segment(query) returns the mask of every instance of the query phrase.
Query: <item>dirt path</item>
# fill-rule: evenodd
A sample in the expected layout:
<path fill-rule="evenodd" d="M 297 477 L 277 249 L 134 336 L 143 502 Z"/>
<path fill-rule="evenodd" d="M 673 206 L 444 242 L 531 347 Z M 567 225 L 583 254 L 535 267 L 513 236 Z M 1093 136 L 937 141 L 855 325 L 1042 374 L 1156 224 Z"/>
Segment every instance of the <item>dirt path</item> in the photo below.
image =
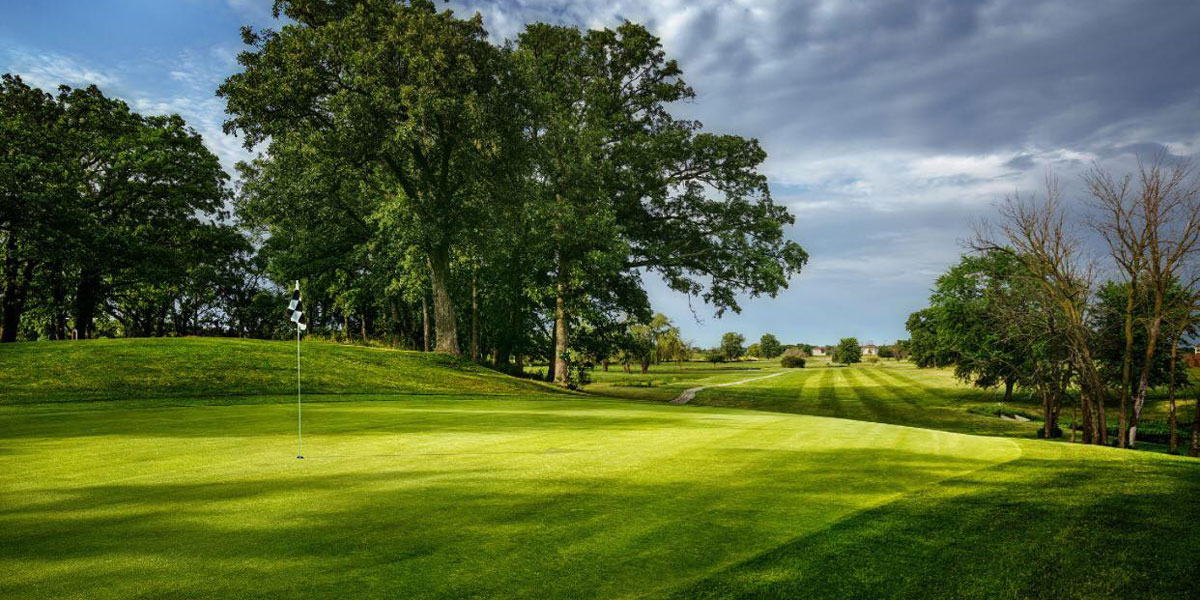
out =
<path fill-rule="evenodd" d="M 772 374 L 734 382 L 715 384 L 690 388 L 681 393 L 678 397 L 672 400 L 671 403 L 676 404 L 685 404 L 691 401 L 699 391 L 709 388 L 738 385 L 754 381 L 770 378 L 789 373 L 790 371 L 781 371 Z"/>

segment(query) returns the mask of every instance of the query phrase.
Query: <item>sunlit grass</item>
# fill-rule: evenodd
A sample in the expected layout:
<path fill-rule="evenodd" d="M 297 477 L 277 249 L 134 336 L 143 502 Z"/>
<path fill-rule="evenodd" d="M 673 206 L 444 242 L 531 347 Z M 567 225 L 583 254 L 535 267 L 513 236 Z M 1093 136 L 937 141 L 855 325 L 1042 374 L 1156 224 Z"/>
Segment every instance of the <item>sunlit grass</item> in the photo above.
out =
<path fill-rule="evenodd" d="M 660 595 L 924 486 L 1019 456 L 1013 441 L 808 417 L 718 409 L 557 399 L 534 401 L 453 398 L 366 403 L 342 402 L 309 405 L 306 460 L 295 460 L 294 411 L 289 406 L 269 405 L 91 410 L 6 408 L 0 410 L 0 596 L 45 598 L 158 596 L 259 597 L 616 597 Z"/>
<path fill-rule="evenodd" d="M 313 393 L 305 409 L 305 460 L 296 460 L 293 345 L 286 342 L 187 339 L 0 345 L 0 598 L 238 597 L 455 598 L 811 597 L 816 598 L 1162 598 L 1194 595 L 1200 532 L 1200 460 L 1023 439 L 1037 426 L 969 413 L 967 408 L 994 403 L 998 394 L 962 386 L 947 372 L 886 363 L 826 368 L 823 360 L 766 380 L 702 391 L 691 406 L 665 405 L 682 389 L 781 372 L 775 363 L 659 365 L 648 374 L 600 373 L 595 389 L 632 390 L 637 403 L 566 393 L 444 357 L 315 343 L 305 345 Z M 653 377 L 670 378 L 661 385 L 621 386 Z M 938 430 L 1007 435 L 983 437 Z"/>

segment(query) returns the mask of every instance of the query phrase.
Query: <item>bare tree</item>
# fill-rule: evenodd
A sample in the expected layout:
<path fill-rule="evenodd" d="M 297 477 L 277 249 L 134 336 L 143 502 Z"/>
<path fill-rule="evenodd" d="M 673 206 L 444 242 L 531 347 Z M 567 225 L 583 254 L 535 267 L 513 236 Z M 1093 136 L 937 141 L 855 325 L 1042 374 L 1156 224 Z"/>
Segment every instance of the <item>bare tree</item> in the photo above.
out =
<path fill-rule="evenodd" d="M 1171 308 L 1167 299 L 1168 291 L 1182 273 L 1192 266 L 1200 247 L 1200 184 L 1193 175 L 1190 164 L 1183 162 L 1170 167 L 1163 165 L 1163 156 L 1159 155 L 1149 166 L 1139 162 L 1140 191 L 1137 205 L 1141 212 L 1139 219 L 1144 226 L 1146 254 L 1144 279 L 1152 294 L 1153 303 L 1151 312 L 1146 321 L 1147 344 L 1132 408 L 1128 439 L 1129 446 L 1134 447 L 1140 415 L 1145 403 L 1153 357 L 1165 315 Z M 1198 281 L 1194 280 L 1186 282 L 1186 290 L 1194 289 Z"/>
<path fill-rule="evenodd" d="M 1102 216 L 1092 224 L 1105 240 L 1115 263 L 1127 284 L 1123 326 L 1124 344 L 1119 395 L 1119 422 L 1118 445 L 1123 448 L 1127 447 L 1128 419 L 1134 348 L 1134 324 L 1135 300 L 1140 292 L 1142 283 L 1140 279 L 1145 266 L 1147 250 L 1146 229 L 1141 210 L 1142 195 L 1130 193 L 1131 176 L 1127 175 L 1118 180 L 1096 166 L 1083 177 Z"/>
<path fill-rule="evenodd" d="M 1045 306 L 1054 306 L 1061 317 L 1057 325 L 1068 350 L 1070 361 L 1081 389 L 1080 402 L 1084 443 L 1105 444 L 1107 439 L 1107 428 L 1104 407 L 1104 390 L 1091 350 L 1087 315 L 1093 290 L 1094 268 L 1084 256 L 1079 240 L 1068 229 L 1061 191 L 1053 175 L 1046 175 L 1044 199 L 1024 198 L 1017 194 L 1009 197 L 1001 204 L 997 236 L 982 227 L 977 235 L 976 249 L 1014 252 L 1022 261 L 1035 289 L 1042 293 Z"/>

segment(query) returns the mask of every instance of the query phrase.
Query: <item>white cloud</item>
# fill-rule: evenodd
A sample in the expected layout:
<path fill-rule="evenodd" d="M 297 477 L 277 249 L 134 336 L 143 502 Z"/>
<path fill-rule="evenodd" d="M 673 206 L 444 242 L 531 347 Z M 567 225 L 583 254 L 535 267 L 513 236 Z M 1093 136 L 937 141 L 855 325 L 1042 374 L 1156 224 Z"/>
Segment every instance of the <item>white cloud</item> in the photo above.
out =
<path fill-rule="evenodd" d="M 53 53 L 29 53 L 16 50 L 9 50 L 7 60 L 9 64 L 5 71 L 19 74 L 27 83 L 47 91 L 52 91 L 62 84 L 74 87 L 85 87 L 93 84 L 103 88 L 110 87 L 120 82 L 120 77 L 110 71 L 89 66 L 72 57 Z"/>

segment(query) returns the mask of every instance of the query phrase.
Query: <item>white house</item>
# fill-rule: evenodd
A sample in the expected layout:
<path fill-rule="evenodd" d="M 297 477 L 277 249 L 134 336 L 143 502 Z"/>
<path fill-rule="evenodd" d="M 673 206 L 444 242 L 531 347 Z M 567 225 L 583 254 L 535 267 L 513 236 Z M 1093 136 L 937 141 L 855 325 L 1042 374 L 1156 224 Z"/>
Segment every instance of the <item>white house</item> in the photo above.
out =
<path fill-rule="evenodd" d="M 862 347 L 863 355 L 868 356 L 878 356 L 878 347 L 873 344 L 868 344 Z"/>

